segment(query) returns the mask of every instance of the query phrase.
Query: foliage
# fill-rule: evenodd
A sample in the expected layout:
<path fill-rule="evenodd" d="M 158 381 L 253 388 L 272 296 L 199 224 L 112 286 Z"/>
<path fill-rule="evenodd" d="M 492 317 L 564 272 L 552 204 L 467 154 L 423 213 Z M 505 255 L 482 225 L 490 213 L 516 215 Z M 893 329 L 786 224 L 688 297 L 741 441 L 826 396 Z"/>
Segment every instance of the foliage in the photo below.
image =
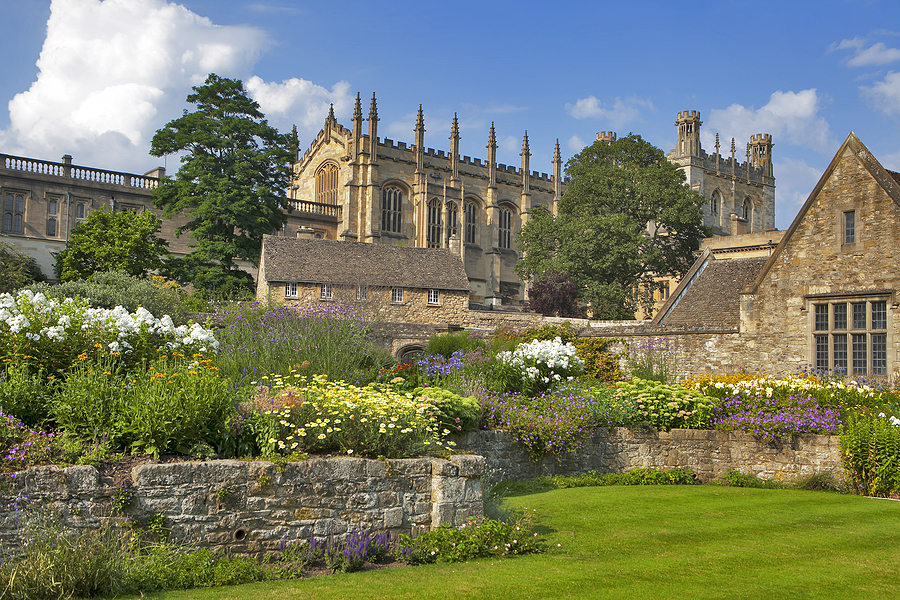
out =
<path fill-rule="evenodd" d="M 616 384 L 618 396 L 637 405 L 637 419 L 649 424 L 658 430 L 665 431 L 675 428 L 704 428 L 709 421 L 715 399 L 689 390 L 680 385 L 669 385 L 659 382 L 634 378 L 630 381 L 624 381 Z"/>
<path fill-rule="evenodd" d="M 667 160 L 663 152 L 634 134 L 608 144 L 599 140 L 573 157 L 565 166 L 569 184 L 559 203 L 556 217 L 547 210 L 536 210 L 518 236 L 519 249 L 525 256 L 515 269 L 523 278 L 539 280 L 551 271 L 568 274 L 578 289 L 580 299 L 589 303 L 592 316 L 600 319 L 632 318 L 637 306 L 652 307 L 652 291 L 658 287 L 653 278 L 683 275 L 693 262 L 693 254 L 705 234 L 702 224 L 703 197 L 684 186 L 684 176 L 677 166 Z M 640 294 L 631 295 L 636 286 Z"/>
<path fill-rule="evenodd" d="M 296 373 L 286 377 L 276 375 L 262 378 L 252 408 L 255 413 L 251 425 L 256 433 L 259 447 L 266 453 L 300 451 L 313 453 L 334 452 L 359 456 L 402 458 L 449 448 L 456 443 L 447 439 L 449 428 L 441 427 L 437 415 L 428 403 L 413 398 L 411 394 L 400 394 L 381 384 L 359 387 L 340 381 L 330 381 L 325 375 L 306 376 Z"/>
<path fill-rule="evenodd" d="M 431 355 L 438 354 L 448 358 L 456 351 L 461 350 L 465 352 L 474 350 L 478 348 L 486 348 L 487 344 L 481 331 L 459 331 L 457 332 L 439 333 L 430 337 L 426 348 L 426 353 Z"/>
<path fill-rule="evenodd" d="M 53 376 L 47 376 L 42 369 L 33 367 L 27 364 L 18 366 L 11 364 L 11 359 L 4 359 L 10 361 L 0 368 L 0 409 L 14 415 L 28 426 L 36 426 L 43 422 L 48 416 L 47 409 L 58 382 Z"/>
<path fill-rule="evenodd" d="M 840 435 L 840 443 L 842 462 L 849 475 L 852 491 L 861 494 L 882 497 L 892 497 L 900 493 L 900 422 L 894 418 L 888 419 L 884 415 L 858 414 L 849 416 Z"/>
<path fill-rule="evenodd" d="M 481 405 L 475 397 L 465 397 L 446 389 L 434 387 L 416 388 L 413 393 L 417 400 L 428 403 L 433 409 L 433 416 L 436 417 L 442 429 L 447 429 L 452 433 L 461 435 L 474 429 L 481 414 Z"/>
<path fill-rule="evenodd" d="M 607 349 L 612 340 L 603 338 L 579 337 L 574 342 L 576 349 L 577 355 L 584 363 L 584 375 L 589 378 L 609 383 L 622 379 L 622 374 L 619 365 L 618 354 L 610 353 Z"/>
<path fill-rule="evenodd" d="M 718 429 L 736 429 L 750 432 L 767 441 L 804 433 L 835 434 L 839 432 L 841 424 L 840 414 L 838 410 L 821 406 L 815 398 L 804 394 L 793 394 L 786 397 L 773 397 L 770 387 L 768 393 L 754 392 L 743 390 L 716 402 L 709 423 Z"/>
<path fill-rule="evenodd" d="M 374 380 L 380 368 L 391 362 L 390 357 L 373 343 L 369 323 L 351 306 L 327 303 L 298 307 L 254 303 L 230 307 L 221 313 L 222 327 L 217 333 L 222 345 L 218 364 L 224 376 L 241 386 L 249 386 L 263 375 L 299 373 L 306 375 L 323 374 L 331 379 L 362 383 Z"/>
<path fill-rule="evenodd" d="M 501 557 L 543 552 L 546 546 L 533 529 L 534 515 L 526 515 L 512 524 L 488 519 L 479 521 L 475 520 L 469 521 L 458 528 L 453 528 L 445 526 L 413 536 L 401 535 L 398 544 L 397 557 L 410 564 L 424 564 L 440 562 L 461 562 L 482 557 Z"/>
<path fill-rule="evenodd" d="M 570 343 L 564 343 L 557 337 L 552 340 L 537 340 L 520 344 L 512 351 L 504 351 L 497 354 L 492 378 L 488 382 L 488 386 L 495 391 L 516 391 L 528 394 L 535 394 L 546 390 L 560 382 L 573 380 L 582 371 L 584 363 L 576 354 L 576 347 Z"/>
<path fill-rule="evenodd" d="M 11 243 L 4 241 L 3 237 L 0 237 L 0 293 L 11 293 L 33 283 L 43 281 L 45 277 L 35 259 L 27 255 Z"/>
<path fill-rule="evenodd" d="M 466 352 L 462 349 L 457 349 L 448 358 L 441 354 L 428 355 L 428 354 L 420 356 L 416 359 L 419 373 L 424 377 L 434 383 L 438 383 L 443 378 L 449 377 L 455 370 L 464 369 L 464 364 L 462 358 Z"/>
<path fill-rule="evenodd" d="M 175 325 L 187 324 L 193 308 L 187 305 L 189 301 L 187 295 L 176 283 L 159 276 L 141 277 L 130 275 L 123 271 L 105 271 L 95 273 L 86 279 L 73 280 L 59 285 L 51 285 L 44 283 L 28 286 L 29 290 L 35 293 L 42 293 L 46 298 L 62 301 L 67 297 L 79 298 L 89 301 L 92 307 L 112 309 L 119 305 L 132 313 L 141 307 L 156 315 L 169 315 Z"/>
<path fill-rule="evenodd" d="M 547 323 L 539 327 L 527 329 L 515 338 L 518 342 L 523 343 L 538 341 L 552 341 L 559 337 L 561 342 L 575 344 L 579 338 L 579 329 L 576 329 L 568 320 L 560 324 Z"/>
<path fill-rule="evenodd" d="M 662 382 L 675 383 L 677 372 L 676 368 L 677 348 L 673 341 L 668 338 L 648 338 L 639 341 L 631 340 L 625 351 L 625 357 L 626 369 L 631 377 Z"/>
<path fill-rule="evenodd" d="M 223 302 L 251 301 L 255 299 L 255 284 L 251 274 L 241 269 L 228 268 L 192 254 L 186 256 L 169 259 L 161 271 L 165 276 L 182 284 L 192 286 L 191 301 L 200 306 Z"/>
<path fill-rule="evenodd" d="M 72 229 L 65 247 L 58 254 L 55 267 L 57 277 L 64 282 L 87 278 L 96 272 L 111 271 L 120 271 L 135 277 L 160 269 L 163 265 L 162 257 L 167 253 L 168 242 L 156 236 L 161 227 L 161 220 L 151 212 L 136 213 L 131 211 L 114 212 L 110 210 L 102 209 L 93 212 L 83 221 L 79 223 Z"/>
<path fill-rule="evenodd" d="M 572 281 L 568 274 L 549 270 L 532 284 L 528 291 L 529 301 L 529 308 L 545 316 L 567 317 L 580 318 L 584 316 L 584 310 L 581 305 L 578 296 L 578 285 Z"/>
<path fill-rule="evenodd" d="M 257 102 L 248 97 L 241 81 L 210 74 L 203 85 L 195 87 L 186 100 L 196 106 L 196 110 L 170 122 L 155 134 L 151 143 L 151 156 L 182 153 L 182 165 L 175 179 L 165 179 L 154 192 L 154 202 L 165 209 L 166 218 L 183 213 L 189 222 L 175 230 L 177 234 L 190 230 L 197 243 L 196 254 L 201 261 L 213 261 L 231 271 L 235 257 L 258 263 L 262 236 L 278 229 L 287 221 L 283 211 L 287 206 L 284 192 L 290 185 L 291 159 L 297 147 L 290 136 L 280 134 L 266 122 Z"/>
<path fill-rule="evenodd" d="M 61 453 L 59 447 L 55 442 L 54 433 L 33 429 L 12 415 L 0 413 L 0 473 L 14 472 L 24 470 L 32 466 L 37 466 L 50 463 L 59 458 Z"/>

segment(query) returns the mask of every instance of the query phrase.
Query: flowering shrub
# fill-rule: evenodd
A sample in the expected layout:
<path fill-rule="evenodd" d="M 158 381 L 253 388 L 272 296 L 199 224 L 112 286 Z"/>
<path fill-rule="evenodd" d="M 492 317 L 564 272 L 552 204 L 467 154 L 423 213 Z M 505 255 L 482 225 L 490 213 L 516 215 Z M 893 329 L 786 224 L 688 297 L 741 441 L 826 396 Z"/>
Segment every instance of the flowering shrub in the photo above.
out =
<path fill-rule="evenodd" d="M 882 414 L 851 414 L 845 424 L 840 437 L 840 443 L 842 462 L 850 477 L 852 488 L 856 493 L 884 497 L 896 497 L 900 492 L 900 424 L 893 418 L 888 418 Z"/>
<path fill-rule="evenodd" d="M 707 425 L 715 399 L 689 390 L 680 385 L 669 385 L 656 381 L 643 380 L 635 378 L 628 382 L 617 383 L 617 396 L 633 403 L 637 407 L 636 420 L 646 422 L 660 431 L 668 431 L 673 428 L 702 428 Z"/>
<path fill-rule="evenodd" d="M 428 387 L 413 389 L 413 395 L 420 401 L 429 403 L 433 410 L 433 414 L 441 424 L 442 429 L 449 429 L 452 433 L 460 435 L 474 429 L 481 412 L 481 407 L 477 399 L 471 396 L 465 397 L 443 388 Z"/>
<path fill-rule="evenodd" d="M 531 394 L 546 390 L 561 381 L 570 381 L 583 371 L 584 361 L 577 356 L 577 350 L 572 343 L 563 343 L 558 336 L 552 340 L 538 340 L 520 344 L 512 351 L 500 351 L 496 357 L 497 362 L 504 367 L 499 370 L 503 377 L 507 378 L 514 387 L 523 393 Z"/>
<path fill-rule="evenodd" d="M 9 294 L 0 294 L 0 354 L 4 361 L 41 366 L 50 371 L 62 372 L 75 362 L 77 355 L 99 346 L 133 364 L 156 356 L 158 349 L 216 352 L 219 344 L 212 333 L 198 324 L 175 326 L 167 315 L 158 319 L 141 307 L 132 314 L 120 306 L 113 309 L 92 308 L 86 300 L 67 298 L 63 300 L 48 299 L 42 294 L 24 290 L 15 297 Z"/>
<path fill-rule="evenodd" d="M 436 451 L 448 448 L 456 443 L 446 440 L 451 431 L 441 425 L 430 404 L 417 400 L 410 394 L 400 394 L 385 386 L 354 386 L 341 381 L 331 381 L 322 374 L 309 378 L 295 373 L 287 378 L 276 375 L 262 379 L 258 394 L 271 398 L 272 409 L 264 411 L 255 417 L 255 430 L 270 437 L 258 440 L 261 449 L 267 452 L 323 452 L 336 451 L 347 454 L 399 458 L 413 456 L 429 450 Z"/>
<path fill-rule="evenodd" d="M 801 394 L 793 394 L 784 399 L 743 390 L 716 402 L 710 424 L 719 429 L 735 429 L 753 433 L 764 440 L 769 441 L 792 435 L 807 433 L 834 434 L 839 432 L 842 421 L 838 410 L 822 407 L 815 398 Z"/>
<path fill-rule="evenodd" d="M 468 521 L 458 528 L 451 528 L 446 526 L 416 535 L 415 524 L 412 536 L 401 535 L 398 541 L 397 558 L 411 564 L 423 564 L 441 562 L 460 562 L 480 557 L 520 555 L 545 551 L 545 544 L 533 529 L 534 514 L 527 514 L 512 524 L 490 519 Z"/>
<path fill-rule="evenodd" d="M 669 338 L 659 338 L 649 339 L 630 341 L 625 352 L 626 367 L 630 376 L 642 379 L 674 383 L 677 375 L 676 365 L 677 353 L 678 348 L 673 340 Z"/>
<path fill-rule="evenodd" d="M 464 368 L 464 364 L 462 358 L 467 351 L 460 349 L 451 353 L 448 358 L 440 354 L 424 355 L 418 358 L 416 362 L 422 375 L 434 381 L 450 376 L 454 370 L 459 370 Z"/>
<path fill-rule="evenodd" d="M 23 470 L 31 466 L 45 464 L 58 457 L 59 452 L 54 443 L 54 434 L 30 428 L 14 416 L 0 413 L 0 473 L 5 473 Z"/>

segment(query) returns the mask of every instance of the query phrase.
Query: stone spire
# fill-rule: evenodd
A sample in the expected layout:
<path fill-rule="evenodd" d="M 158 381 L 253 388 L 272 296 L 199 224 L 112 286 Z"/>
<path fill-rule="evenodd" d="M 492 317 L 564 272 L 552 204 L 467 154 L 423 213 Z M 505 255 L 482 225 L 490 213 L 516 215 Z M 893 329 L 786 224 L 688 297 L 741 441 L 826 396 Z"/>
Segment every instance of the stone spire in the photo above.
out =
<path fill-rule="evenodd" d="M 562 188 L 562 162 L 559 142 L 557 137 L 554 151 L 552 165 L 553 163 L 554 200 L 554 208 L 562 194 L 561 186 Z"/>
<path fill-rule="evenodd" d="M 522 151 L 520 155 L 522 158 L 521 166 L 522 176 L 522 191 L 523 195 L 529 193 L 530 189 L 530 152 L 527 131 L 526 129 L 523 139 Z"/>
<path fill-rule="evenodd" d="M 496 153 L 497 147 L 494 125 L 493 121 L 491 124 L 488 143 L 487 147 L 488 151 L 489 173 L 489 187 L 496 187 L 496 170 L 497 166 L 496 159 Z"/>
<path fill-rule="evenodd" d="M 354 162 L 357 162 L 361 150 L 360 146 L 362 131 L 362 119 L 361 100 L 359 92 L 358 92 L 355 104 L 355 107 L 352 119 L 352 132 L 353 144 L 352 157 Z"/>
<path fill-rule="evenodd" d="M 329 112 L 325 120 L 324 129 L 326 133 L 326 141 L 330 136 L 333 125 L 336 125 L 336 120 L 333 107 L 333 103 L 330 106 Z"/>
<path fill-rule="evenodd" d="M 415 133 L 416 157 L 417 162 L 416 173 L 424 173 L 424 132 L 425 134 L 424 119 L 422 105 L 420 104 L 417 117 L 416 126 L 414 130 Z"/>
<path fill-rule="evenodd" d="M 449 139 L 451 140 L 451 184 L 456 185 L 459 179 L 459 140 L 460 140 L 458 124 L 457 113 L 454 113 L 454 116 L 451 128 L 451 134 Z"/>
<path fill-rule="evenodd" d="M 377 114 L 377 110 L 375 93 L 373 92 L 368 119 L 368 129 L 370 153 L 369 160 L 370 164 L 377 163 L 377 124 L 379 120 Z"/>

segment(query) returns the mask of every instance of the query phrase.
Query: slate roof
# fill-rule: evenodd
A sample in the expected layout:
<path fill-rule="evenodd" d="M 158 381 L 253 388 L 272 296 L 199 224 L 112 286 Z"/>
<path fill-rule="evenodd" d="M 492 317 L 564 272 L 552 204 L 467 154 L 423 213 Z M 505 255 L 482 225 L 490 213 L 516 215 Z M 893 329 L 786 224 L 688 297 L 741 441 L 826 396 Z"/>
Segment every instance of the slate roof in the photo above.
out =
<path fill-rule="evenodd" d="M 768 260 L 768 257 L 760 257 L 736 259 L 716 259 L 709 257 L 704 269 L 697 275 L 669 313 L 661 320 L 659 324 L 693 326 L 702 325 L 714 328 L 731 328 L 740 326 L 740 293 L 747 285 L 752 285 Z"/>
<path fill-rule="evenodd" d="M 267 282 L 329 283 L 337 285 L 359 285 L 469 291 L 469 284 L 461 257 L 445 249 L 413 248 L 379 244 L 313 239 L 303 239 L 264 235 L 262 248 L 264 273 Z"/>

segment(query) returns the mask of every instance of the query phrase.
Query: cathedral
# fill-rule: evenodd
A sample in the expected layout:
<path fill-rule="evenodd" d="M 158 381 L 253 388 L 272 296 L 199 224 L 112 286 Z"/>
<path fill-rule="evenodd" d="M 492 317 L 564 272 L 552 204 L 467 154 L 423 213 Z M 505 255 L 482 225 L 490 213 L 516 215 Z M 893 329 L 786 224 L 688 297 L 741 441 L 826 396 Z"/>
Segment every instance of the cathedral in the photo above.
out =
<path fill-rule="evenodd" d="M 535 208 L 544 207 L 555 213 L 557 202 L 566 189 L 558 140 L 549 175 L 531 170 L 527 130 L 524 135 L 519 168 L 496 163 L 497 144 L 493 123 L 487 136 L 487 160 L 459 155 L 459 129 L 455 115 L 450 132 L 450 148 L 447 152 L 424 147 L 425 122 L 420 105 L 412 144 L 377 137 L 378 117 L 374 93 L 366 120 L 358 94 L 350 128 L 338 124 L 332 109 L 317 137 L 294 165 L 295 178 L 288 195 L 294 218 L 301 217 L 304 225 L 299 236 L 426 248 L 444 248 L 461 256 L 470 284 L 470 301 L 487 306 L 520 305 L 526 298 L 526 286 L 514 271 L 519 258 L 515 236 Z M 732 138 L 730 158 L 720 157 L 718 135 L 715 154 L 709 155 L 701 148 L 699 112 L 686 110 L 677 117 L 677 146 L 667 157 L 685 172 L 687 184 L 709 201 L 704 207 L 704 223 L 716 235 L 738 235 L 774 228 L 774 182 L 771 159 L 772 140 L 769 134 L 754 135 L 747 145 L 747 162 L 735 159 L 735 143 Z M 612 143 L 617 134 L 603 131 L 596 140 Z"/>

